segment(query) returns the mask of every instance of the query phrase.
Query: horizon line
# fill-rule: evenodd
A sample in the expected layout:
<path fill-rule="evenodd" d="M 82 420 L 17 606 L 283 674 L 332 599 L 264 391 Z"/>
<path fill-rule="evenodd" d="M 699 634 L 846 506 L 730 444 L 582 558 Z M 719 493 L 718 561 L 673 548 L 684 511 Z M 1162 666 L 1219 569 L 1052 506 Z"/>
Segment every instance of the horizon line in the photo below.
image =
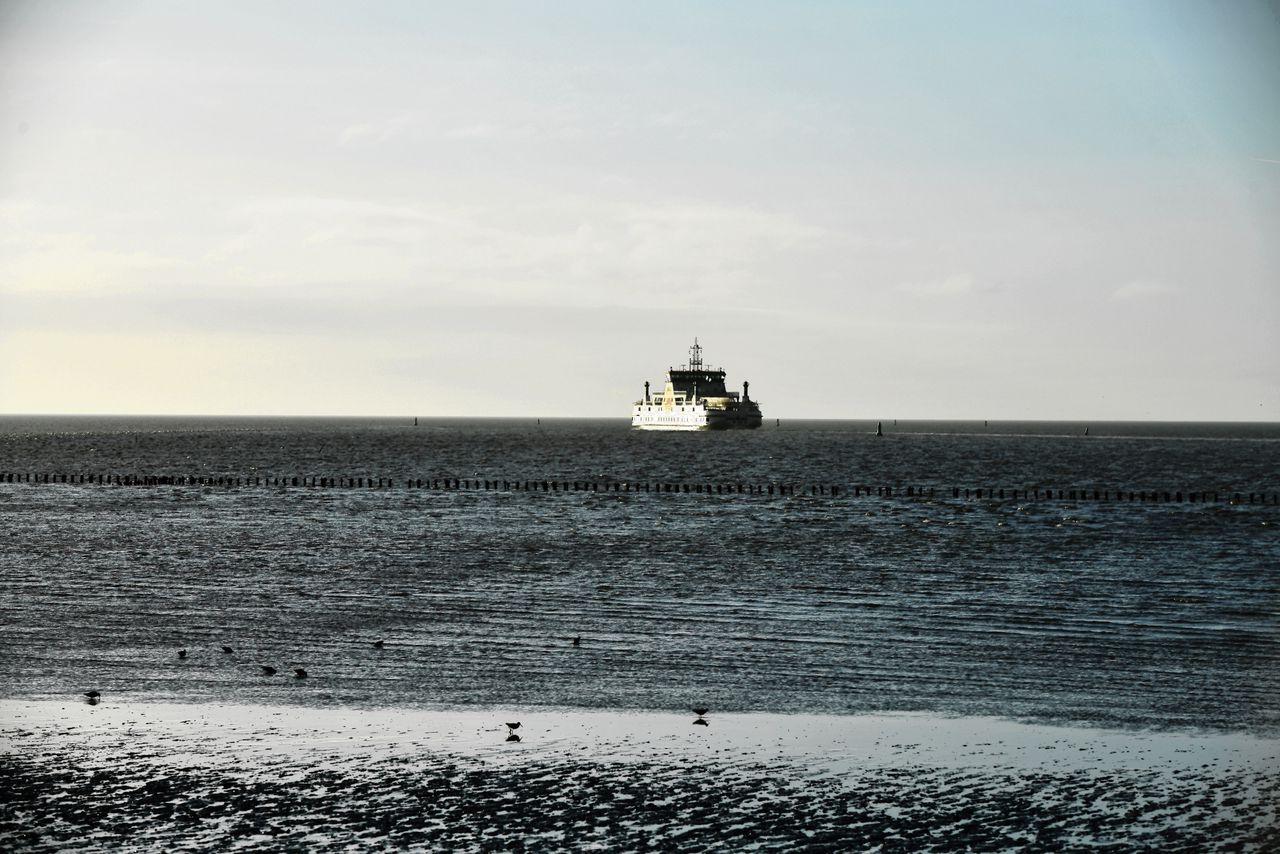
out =
<path fill-rule="evenodd" d="M 581 421 L 624 421 L 630 418 L 626 415 L 477 415 L 439 414 L 429 415 L 397 414 L 325 414 L 203 413 L 15 412 L 0 414 L 0 419 L 15 418 L 118 418 L 265 419 L 407 421 L 416 419 L 433 420 L 491 420 L 518 421 L 522 420 Z M 1097 418 L 1075 417 L 998 417 L 994 418 L 933 416 L 927 417 L 841 416 L 818 416 L 794 415 L 784 419 L 790 421 L 876 422 L 1068 423 L 1089 424 L 1235 424 L 1280 425 L 1280 420 L 1248 419 L 1215 420 L 1200 418 Z M 764 422 L 785 420 L 780 416 L 765 417 Z"/>

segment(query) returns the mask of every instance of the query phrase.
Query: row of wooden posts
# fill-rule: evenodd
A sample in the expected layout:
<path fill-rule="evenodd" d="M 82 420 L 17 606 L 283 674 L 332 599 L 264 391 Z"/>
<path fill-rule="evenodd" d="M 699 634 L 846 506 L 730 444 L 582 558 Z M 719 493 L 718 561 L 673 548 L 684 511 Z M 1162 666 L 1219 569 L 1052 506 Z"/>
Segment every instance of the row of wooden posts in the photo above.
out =
<path fill-rule="evenodd" d="M 792 496 L 802 494 L 826 496 L 936 498 L 991 500 L 1056 500 L 1118 502 L 1280 504 L 1280 493 L 1200 491 L 1020 488 L 952 488 L 855 485 L 851 487 L 825 484 L 800 487 L 790 484 L 731 484 L 651 482 L 508 480 L 441 478 L 399 480 L 387 477 L 253 477 L 103 474 L 26 473 L 0 472 L 0 483 L 51 483 L 136 486 L 256 487 L 342 489 L 405 489 L 486 491 L 735 494 Z"/>

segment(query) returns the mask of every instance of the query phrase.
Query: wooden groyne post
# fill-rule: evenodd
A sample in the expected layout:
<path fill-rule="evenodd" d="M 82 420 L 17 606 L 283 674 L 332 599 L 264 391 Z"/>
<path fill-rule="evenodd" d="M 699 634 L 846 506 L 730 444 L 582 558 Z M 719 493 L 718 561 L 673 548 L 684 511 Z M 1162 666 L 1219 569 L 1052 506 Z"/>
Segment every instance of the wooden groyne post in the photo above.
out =
<path fill-rule="evenodd" d="M 1136 503 L 1163 503 L 1280 505 L 1280 493 L 1265 491 L 1085 488 L 957 486 L 942 490 L 936 486 L 855 484 L 849 487 L 833 484 L 812 484 L 804 487 L 783 483 L 561 480 L 462 478 L 395 478 L 383 476 L 264 475 L 257 473 L 250 476 L 115 473 L 23 472 L 0 472 L 0 484 L 57 484 L 131 487 L 278 488 L 381 490 L 400 488 L 407 490 L 568 493 L 627 493 L 734 496 L 859 498 L 986 501 Z"/>

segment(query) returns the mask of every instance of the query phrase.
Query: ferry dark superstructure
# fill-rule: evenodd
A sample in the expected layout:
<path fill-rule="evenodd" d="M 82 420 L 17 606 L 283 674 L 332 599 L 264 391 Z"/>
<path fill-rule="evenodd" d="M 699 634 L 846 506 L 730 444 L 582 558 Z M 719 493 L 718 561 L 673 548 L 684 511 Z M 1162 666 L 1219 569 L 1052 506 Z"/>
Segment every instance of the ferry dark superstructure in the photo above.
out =
<path fill-rule="evenodd" d="M 651 395 L 649 382 L 645 382 L 645 396 L 633 406 L 632 428 L 648 430 L 669 430 L 748 429 L 760 427 L 763 419 L 759 404 L 749 398 L 749 383 L 744 382 L 741 395 L 727 390 L 725 384 L 725 370 L 706 367 L 702 360 L 702 349 L 695 338 L 687 365 L 669 369 L 662 395 Z"/>

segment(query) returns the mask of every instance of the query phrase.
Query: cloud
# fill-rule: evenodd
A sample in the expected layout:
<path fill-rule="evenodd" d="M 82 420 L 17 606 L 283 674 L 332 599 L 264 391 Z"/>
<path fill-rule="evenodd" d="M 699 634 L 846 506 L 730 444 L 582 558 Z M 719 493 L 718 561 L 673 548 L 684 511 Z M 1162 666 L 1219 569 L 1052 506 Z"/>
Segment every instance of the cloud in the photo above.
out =
<path fill-rule="evenodd" d="M 296 294 L 326 300 L 356 285 L 395 306 L 448 304 L 582 306 L 699 311 L 727 306 L 771 310 L 799 301 L 813 309 L 824 301 L 823 273 L 841 267 L 839 259 L 854 251 L 847 235 L 808 222 L 788 212 L 694 200 L 641 201 L 566 193 L 539 199 L 470 199 L 407 197 L 393 201 L 335 195 L 281 195 L 245 199 L 208 211 L 198 240 L 173 240 L 157 212 L 138 213 L 107 229 L 105 222 L 12 200 L 0 204 L 0 294 L 137 295 L 144 301 L 165 305 L 170 298 L 235 296 L 245 313 L 259 299 L 263 315 L 275 314 L 272 299 L 292 304 Z M 28 303 L 21 315 L 31 321 L 41 312 Z"/>
<path fill-rule="evenodd" d="M 1112 293 L 1111 299 L 1115 301 L 1128 301 L 1160 298 L 1177 292 L 1178 289 L 1171 285 L 1162 282 L 1149 280 L 1136 280 L 1122 285 Z"/>
<path fill-rule="evenodd" d="M 656 300 L 684 307 L 777 292 L 777 283 L 795 275 L 798 267 L 840 244 L 841 236 L 786 214 L 749 207 L 692 202 L 642 203 L 565 195 L 536 201 L 451 203 L 444 200 L 404 204 L 326 197 L 283 197 L 254 200 L 228 212 L 240 231 L 223 239 L 207 261 L 234 265 L 218 269 L 218 280 L 241 285 L 363 281 L 366 285 L 429 289 L 444 298 L 484 299 L 496 302 L 537 299 L 556 304 L 646 305 Z"/>
<path fill-rule="evenodd" d="M 73 222 L 58 208 L 17 200 L 0 203 L 0 294 L 100 292 L 128 290 L 168 279 L 187 264 L 183 258 L 155 248 L 145 240 L 120 238 L 85 221 Z"/>
<path fill-rule="evenodd" d="M 908 293 L 923 296 L 962 296 L 989 289 L 977 286 L 973 275 L 969 273 L 956 273 L 944 278 L 921 282 L 906 283 L 898 286 L 898 290 Z"/>
<path fill-rule="evenodd" d="M 338 143 L 341 148 L 363 143 L 383 143 L 414 129 L 421 123 L 412 113 L 402 113 L 382 120 L 358 123 L 347 126 L 339 132 Z"/>

